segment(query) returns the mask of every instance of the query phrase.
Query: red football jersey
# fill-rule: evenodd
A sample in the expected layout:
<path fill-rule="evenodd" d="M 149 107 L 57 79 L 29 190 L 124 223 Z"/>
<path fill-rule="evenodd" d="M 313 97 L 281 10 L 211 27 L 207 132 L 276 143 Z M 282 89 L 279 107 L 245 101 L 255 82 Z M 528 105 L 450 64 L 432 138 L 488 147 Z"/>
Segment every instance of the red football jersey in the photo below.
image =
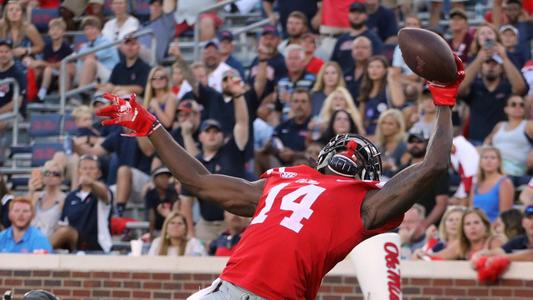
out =
<path fill-rule="evenodd" d="M 220 277 L 267 299 L 315 299 L 323 277 L 359 243 L 370 236 L 387 231 L 401 224 L 402 217 L 396 218 L 378 230 L 366 231 L 363 226 L 360 211 L 367 190 L 378 189 L 377 182 L 357 180 L 335 175 L 325 175 L 307 166 L 298 166 L 270 170 L 261 176 L 267 180 L 263 193 L 251 222 L 233 253 Z"/>

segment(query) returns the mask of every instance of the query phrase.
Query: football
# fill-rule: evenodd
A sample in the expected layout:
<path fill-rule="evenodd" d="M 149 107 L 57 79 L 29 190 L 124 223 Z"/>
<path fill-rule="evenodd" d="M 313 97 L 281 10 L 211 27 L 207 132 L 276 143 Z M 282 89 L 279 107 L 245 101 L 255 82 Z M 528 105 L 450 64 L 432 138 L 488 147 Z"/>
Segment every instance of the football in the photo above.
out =
<path fill-rule="evenodd" d="M 427 80 L 434 83 L 445 85 L 452 83 L 456 80 L 457 67 L 455 61 L 452 51 L 446 41 L 437 34 L 428 30 L 416 28 L 405 28 L 400 30 L 398 35 L 400 48 L 405 62 L 413 72 Z"/>

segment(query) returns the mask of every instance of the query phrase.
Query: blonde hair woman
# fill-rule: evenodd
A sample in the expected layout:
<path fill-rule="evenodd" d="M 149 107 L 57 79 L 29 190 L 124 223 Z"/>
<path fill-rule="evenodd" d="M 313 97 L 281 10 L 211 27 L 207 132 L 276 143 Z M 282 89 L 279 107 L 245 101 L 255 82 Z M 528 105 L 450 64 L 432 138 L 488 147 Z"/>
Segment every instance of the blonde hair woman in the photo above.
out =
<path fill-rule="evenodd" d="M 498 30 L 491 24 L 485 23 L 478 26 L 474 35 L 474 37 L 470 47 L 469 56 L 469 61 L 473 60 L 478 54 L 480 50 L 486 48 L 490 48 L 496 46 L 497 44 L 501 46 L 501 41 Z M 492 42 L 487 43 L 487 40 L 491 40 L 495 43 L 491 45 Z"/>
<path fill-rule="evenodd" d="M 459 230 L 459 235 L 458 240 L 451 242 L 449 246 L 439 252 L 436 256 L 441 259 L 452 260 L 469 260 L 477 252 L 484 250 L 489 250 L 499 248 L 503 244 L 502 241 L 492 235 L 490 223 L 486 215 L 482 210 L 475 208 L 471 208 L 466 210 L 461 219 Z"/>
<path fill-rule="evenodd" d="M 201 256 L 206 255 L 206 251 L 200 240 L 193 238 L 187 238 L 188 229 L 186 217 L 178 212 L 174 211 L 169 213 L 163 224 L 161 232 L 161 236 L 153 240 L 148 255 L 157 256 L 155 255 L 166 256 Z"/>
<path fill-rule="evenodd" d="M 150 112 L 154 113 L 164 127 L 168 129 L 171 128 L 176 116 L 176 110 L 177 102 L 175 97 L 170 88 L 170 80 L 169 75 L 165 68 L 161 66 L 156 66 L 150 71 L 147 80 L 144 97 L 144 105 Z"/>
<path fill-rule="evenodd" d="M 3 16 L 0 22 L 0 39 L 6 39 L 12 41 L 13 55 L 19 59 L 29 55 L 41 53 L 44 47 L 44 42 L 40 34 L 37 30 L 35 26 L 27 22 L 23 16 L 23 8 L 20 2 L 16 0 L 9 0 L 4 8 Z"/>
<path fill-rule="evenodd" d="M 480 160 L 478 168 L 477 181 L 471 192 L 470 202 L 470 206 L 479 208 L 484 211 L 491 223 L 495 221 L 501 212 L 505 211 L 511 208 L 513 204 L 514 192 L 514 187 L 510 179 L 502 172 L 502 158 L 501 153 L 497 148 L 490 146 L 483 146 L 480 151 Z"/>
<path fill-rule="evenodd" d="M 47 161 L 39 172 L 33 172 L 28 185 L 29 191 L 29 197 L 33 202 L 35 209 L 35 214 L 32 223 L 32 225 L 38 228 L 47 237 L 51 236 L 54 231 L 61 216 L 66 195 L 61 191 L 61 187 L 64 177 L 64 168 L 54 160 Z M 37 191 L 42 189 L 42 191 Z"/>
<path fill-rule="evenodd" d="M 405 124 L 402 112 L 396 109 L 388 109 L 382 113 L 378 119 L 375 138 L 376 144 L 382 155 L 382 174 L 390 179 L 398 170 L 398 168 L 401 164 L 401 158 L 407 149 L 407 145 L 405 141 Z"/>
<path fill-rule="evenodd" d="M 346 88 L 342 87 L 337 87 L 325 100 L 319 115 L 321 129 L 322 133 L 328 125 L 332 116 L 334 112 L 341 109 L 347 111 L 356 125 L 357 131 L 359 134 L 364 135 L 365 131 L 361 120 L 361 116 L 359 111 L 355 105 L 354 101 L 349 92 Z"/>
<path fill-rule="evenodd" d="M 317 76 L 317 79 L 313 87 L 311 96 L 312 110 L 312 116 L 317 116 L 320 112 L 325 100 L 336 88 L 341 87 L 346 87 L 342 71 L 338 63 L 333 61 L 329 61 L 324 64 L 321 68 Z"/>

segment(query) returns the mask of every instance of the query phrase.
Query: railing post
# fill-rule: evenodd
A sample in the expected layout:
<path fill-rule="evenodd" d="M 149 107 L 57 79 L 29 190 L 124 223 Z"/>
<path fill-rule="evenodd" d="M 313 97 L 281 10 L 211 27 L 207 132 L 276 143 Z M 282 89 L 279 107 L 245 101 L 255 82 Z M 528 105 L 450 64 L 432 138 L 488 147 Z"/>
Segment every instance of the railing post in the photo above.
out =
<path fill-rule="evenodd" d="M 14 105 L 14 111 L 15 117 L 13 125 L 13 129 L 12 134 L 13 134 L 12 141 L 12 145 L 18 145 L 19 119 L 19 108 L 21 104 L 22 103 L 19 103 L 20 92 L 20 88 L 18 82 L 12 78 L 10 80 L 13 85 L 14 89 L 13 97 Z"/>
<path fill-rule="evenodd" d="M 69 56 L 60 61 L 60 115 L 62 116 L 62 120 L 60 123 L 60 135 L 63 135 L 64 127 L 65 110 L 66 102 L 66 69 L 66 65 L 70 59 L 68 58 L 72 56 Z"/>

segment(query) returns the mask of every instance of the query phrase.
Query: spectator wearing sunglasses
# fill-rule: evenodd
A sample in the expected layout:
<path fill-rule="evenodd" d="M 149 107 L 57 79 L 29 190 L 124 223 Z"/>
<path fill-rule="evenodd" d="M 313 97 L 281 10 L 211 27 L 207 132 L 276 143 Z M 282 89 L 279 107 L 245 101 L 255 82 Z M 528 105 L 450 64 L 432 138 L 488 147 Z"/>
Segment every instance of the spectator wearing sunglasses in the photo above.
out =
<path fill-rule="evenodd" d="M 533 121 L 525 119 L 525 100 L 522 96 L 513 95 L 507 99 L 507 103 L 504 109 L 508 121 L 503 121 L 498 123 L 486 139 L 484 143 L 494 146 L 500 150 L 502 157 L 502 162 L 503 172 L 510 177 L 516 187 L 527 184 L 531 176 L 527 176 L 528 169 L 532 169 L 533 165 L 528 165 L 528 157 L 533 155 L 531 142 L 533 141 Z"/>
<path fill-rule="evenodd" d="M 56 228 L 62 212 L 66 194 L 61 191 L 61 187 L 64 177 L 64 169 L 55 161 L 49 159 L 44 165 L 40 172 L 33 172 L 28 185 L 29 193 L 29 199 L 31 199 L 35 206 L 34 210 L 35 214 L 31 224 L 40 230 L 40 231 L 49 238 Z"/>

